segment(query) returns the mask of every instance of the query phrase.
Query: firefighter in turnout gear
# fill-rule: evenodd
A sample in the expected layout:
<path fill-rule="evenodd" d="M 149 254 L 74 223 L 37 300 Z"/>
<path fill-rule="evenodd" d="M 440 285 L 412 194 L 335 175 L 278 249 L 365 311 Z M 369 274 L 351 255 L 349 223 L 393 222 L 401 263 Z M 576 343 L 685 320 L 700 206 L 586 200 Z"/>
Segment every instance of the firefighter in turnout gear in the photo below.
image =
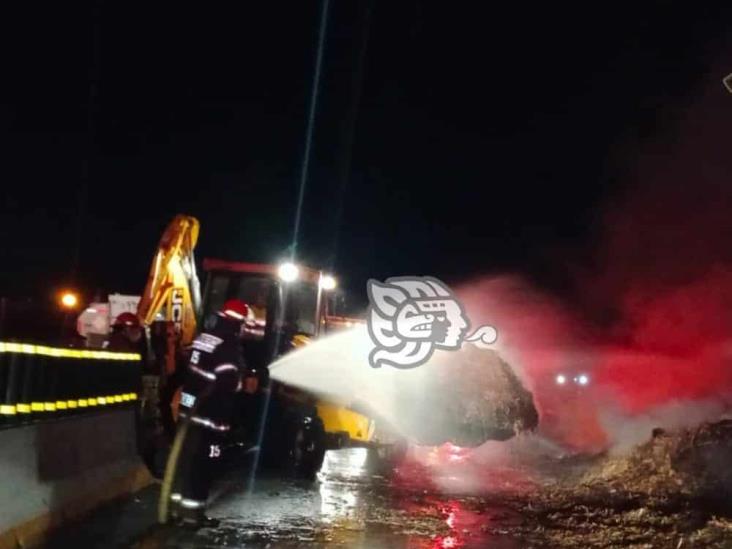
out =
<path fill-rule="evenodd" d="M 180 402 L 179 417 L 188 424 L 178 466 L 175 487 L 171 496 L 173 514 L 187 522 L 203 525 L 215 523 L 204 514 L 214 473 L 222 451 L 222 443 L 226 434 L 231 429 L 230 420 L 236 404 L 235 393 L 242 389 L 242 376 L 245 370 L 241 347 L 241 331 L 249 312 L 247 305 L 239 300 L 228 300 L 216 315 L 213 328 L 201 334 L 194 340 Z"/>
<path fill-rule="evenodd" d="M 144 331 L 137 316 L 133 313 L 129 312 L 122 312 L 115 320 L 112 326 L 112 331 L 108 341 L 104 343 L 104 348 L 110 351 L 123 352 L 140 352 L 147 347 L 144 340 Z"/>

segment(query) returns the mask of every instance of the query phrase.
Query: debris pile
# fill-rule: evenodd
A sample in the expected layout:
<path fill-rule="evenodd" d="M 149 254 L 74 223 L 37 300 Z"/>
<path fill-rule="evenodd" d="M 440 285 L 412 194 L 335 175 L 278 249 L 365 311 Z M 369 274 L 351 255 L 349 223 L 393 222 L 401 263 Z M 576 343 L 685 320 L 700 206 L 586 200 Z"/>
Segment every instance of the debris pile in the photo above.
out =
<path fill-rule="evenodd" d="M 448 375 L 456 380 L 455 388 L 447 407 L 448 412 L 461 427 L 455 433 L 453 442 L 459 446 L 475 446 L 489 440 L 506 440 L 522 432 L 535 429 L 538 424 L 538 413 L 535 407 L 532 394 L 525 389 L 512 369 L 494 350 L 482 350 L 472 345 L 466 345 L 450 359 L 453 363 L 450 367 L 456 370 Z M 446 377 L 446 370 L 442 371 L 442 378 Z"/>
<path fill-rule="evenodd" d="M 732 421 L 722 421 L 672 433 L 656 428 L 650 439 L 625 457 L 601 457 L 583 473 L 538 491 L 529 501 L 517 499 L 513 502 L 527 520 L 511 532 L 530 546 L 573 547 L 732 547 L 732 501 L 731 497 L 732 477 L 728 465 L 732 459 Z"/>
<path fill-rule="evenodd" d="M 404 410 L 413 410 L 412 414 L 400 420 L 409 423 L 408 432 L 413 433 L 418 443 L 437 446 L 449 442 L 462 447 L 476 447 L 490 440 L 507 440 L 522 432 L 535 429 L 538 423 L 538 413 L 535 407 L 532 394 L 526 390 L 510 366 L 493 350 L 480 349 L 472 345 L 464 345 L 460 350 L 439 353 L 423 366 L 423 382 L 413 394 L 403 391 L 400 398 L 413 398 L 416 406 L 405 406 Z M 425 395 L 429 395 L 429 422 L 425 422 L 424 407 L 416 405 L 417 401 L 424 401 Z"/>
<path fill-rule="evenodd" d="M 602 463 L 599 470 L 592 470 L 586 474 L 583 483 L 594 485 L 600 483 L 608 488 L 625 492 L 638 492 L 659 497 L 664 494 L 676 494 L 713 500 L 720 494 L 724 500 L 732 487 L 732 472 L 728 465 L 732 457 L 732 421 L 726 420 L 715 423 L 706 423 L 694 429 L 686 429 L 671 433 L 659 428 L 653 430 L 650 440 L 639 446 L 628 456 L 608 459 Z"/>

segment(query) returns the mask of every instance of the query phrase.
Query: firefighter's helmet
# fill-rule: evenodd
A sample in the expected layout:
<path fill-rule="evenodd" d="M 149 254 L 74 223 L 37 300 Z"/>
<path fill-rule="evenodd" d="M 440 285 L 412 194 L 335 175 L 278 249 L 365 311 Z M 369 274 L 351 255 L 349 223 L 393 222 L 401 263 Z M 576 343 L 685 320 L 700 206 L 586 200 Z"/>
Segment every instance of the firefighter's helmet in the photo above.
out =
<path fill-rule="evenodd" d="M 242 322 L 249 316 L 249 308 L 247 304 L 238 299 L 229 299 L 224 304 L 219 314 L 224 317 Z"/>
<path fill-rule="evenodd" d="M 140 323 L 139 319 L 134 313 L 130 312 L 124 312 L 118 315 L 113 324 L 113 326 L 128 327 L 139 327 Z"/>

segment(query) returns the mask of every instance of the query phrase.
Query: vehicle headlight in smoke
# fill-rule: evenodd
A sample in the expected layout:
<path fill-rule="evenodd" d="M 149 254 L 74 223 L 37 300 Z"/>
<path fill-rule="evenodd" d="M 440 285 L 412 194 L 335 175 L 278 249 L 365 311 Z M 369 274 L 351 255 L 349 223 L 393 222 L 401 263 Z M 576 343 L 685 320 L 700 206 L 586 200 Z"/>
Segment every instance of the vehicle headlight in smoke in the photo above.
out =
<path fill-rule="evenodd" d="M 580 385 L 584 386 L 588 385 L 589 381 L 589 377 L 585 374 L 581 374 L 575 378 L 576 383 Z"/>
<path fill-rule="evenodd" d="M 555 379 L 556 383 L 559 385 L 564 385 L 566 382 L 566 376 L 562 374 L 558 374 Z"/>

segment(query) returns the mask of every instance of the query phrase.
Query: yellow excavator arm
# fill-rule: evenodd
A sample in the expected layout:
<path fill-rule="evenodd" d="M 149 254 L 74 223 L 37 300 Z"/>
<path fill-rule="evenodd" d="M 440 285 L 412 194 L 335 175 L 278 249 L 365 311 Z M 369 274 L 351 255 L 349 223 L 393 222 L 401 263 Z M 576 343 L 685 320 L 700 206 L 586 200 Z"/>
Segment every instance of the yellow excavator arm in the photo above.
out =
<path fill-rule="evenodd" d="M 184 347 L 192 342 L 196 332 L 196 319 L 201 306 L 200 284 L 197 276 L 193 252 L 198 238 L 200 225 L 196 218 L 184 215 L 177 215 L 167 227 L 161 238 L 149 275 L 146 286 L 138 306 L 137 315 L 145 326 L 149 326 L 156 320 L 163 320 L 171 322 L 174 332 L 169 339 L 169 346 Z M 167 373 L 171 373 L 174 368 L 173 353 L 169 353 L 170 363 L 166 367 Z"/>

